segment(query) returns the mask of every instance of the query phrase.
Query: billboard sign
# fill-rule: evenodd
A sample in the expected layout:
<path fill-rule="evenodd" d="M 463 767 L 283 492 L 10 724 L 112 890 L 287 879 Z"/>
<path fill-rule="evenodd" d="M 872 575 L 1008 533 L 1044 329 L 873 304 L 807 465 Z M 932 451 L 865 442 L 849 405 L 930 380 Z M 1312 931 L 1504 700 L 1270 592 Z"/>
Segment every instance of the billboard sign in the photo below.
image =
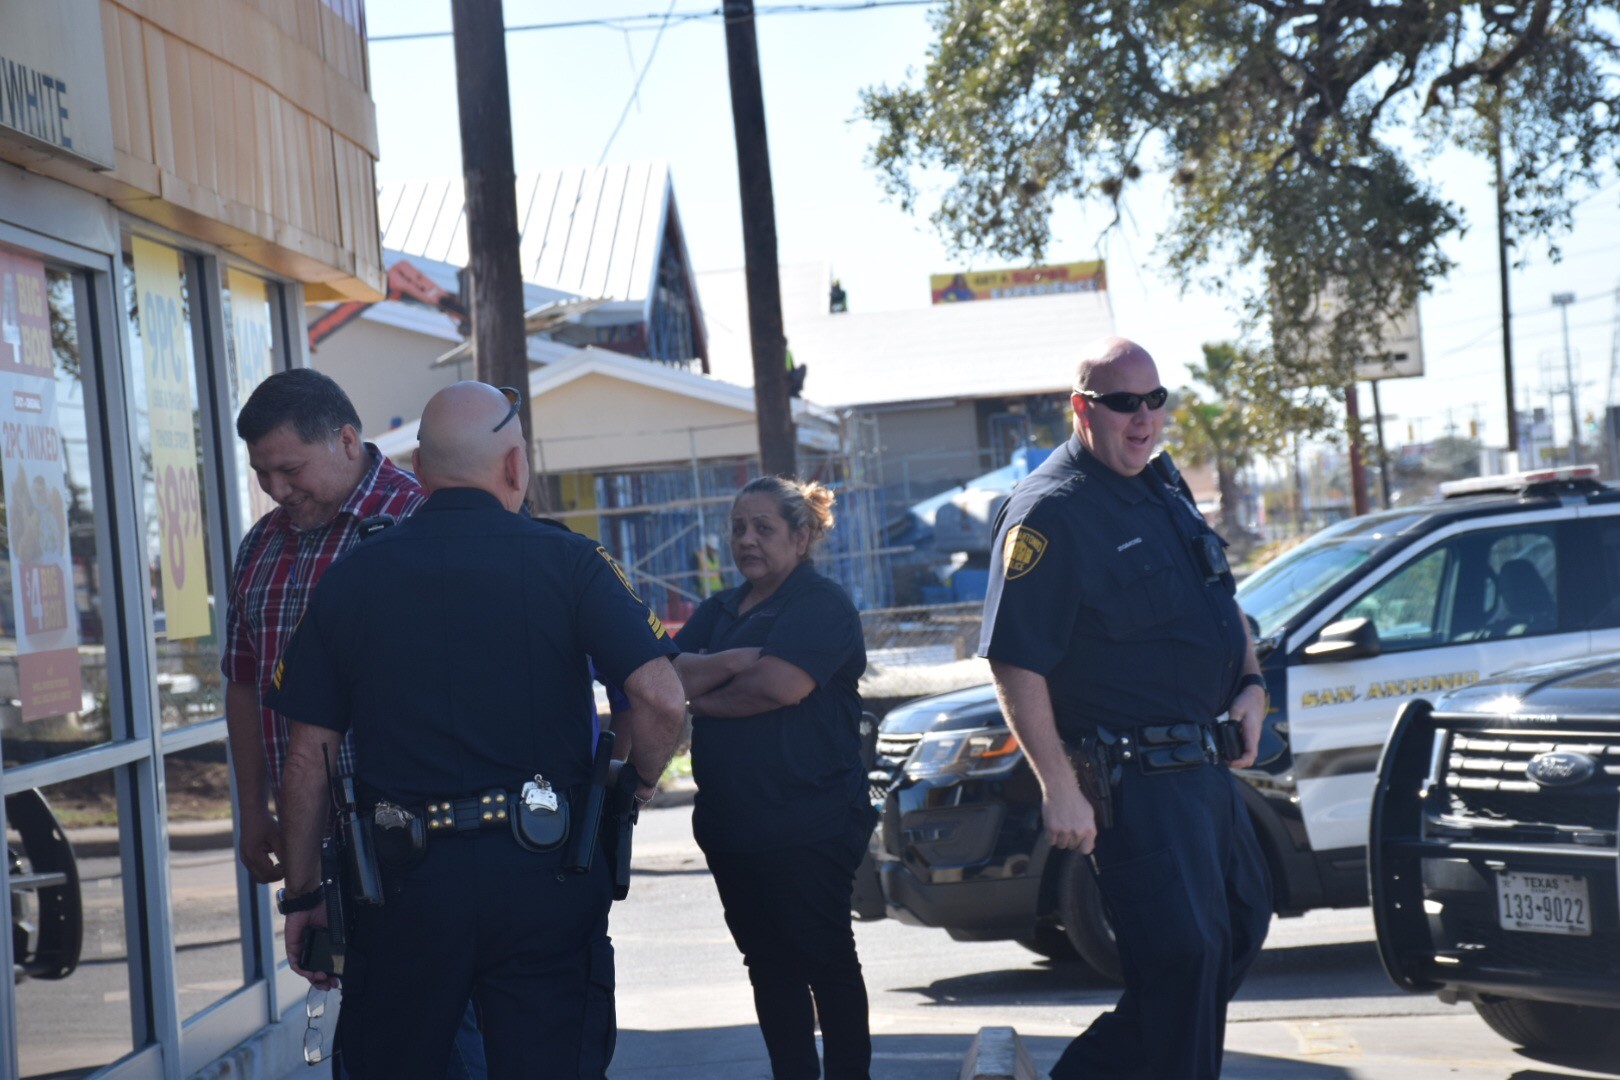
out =
<path fill-rule="evenodd" d="M 932 302 L 936 304 L 1074 293 L 1102 292 L 1106 289 L 1105 263 L 1101 260 L 1038 266 L 1019 269 L 952 273 L 932 275 L 930 281 Z"/>

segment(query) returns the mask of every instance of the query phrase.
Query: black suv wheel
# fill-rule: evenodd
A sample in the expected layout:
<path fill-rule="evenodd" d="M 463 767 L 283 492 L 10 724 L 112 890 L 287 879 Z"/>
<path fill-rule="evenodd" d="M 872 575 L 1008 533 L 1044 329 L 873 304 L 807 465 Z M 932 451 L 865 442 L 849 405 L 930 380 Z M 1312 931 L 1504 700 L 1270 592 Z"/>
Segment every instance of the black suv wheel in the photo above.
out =
<path fill-rule="evenodd" d="M 1556 1050 L 1569 1051 L 1585 1055 L 1610 1050 L 1620 1051 L 1620 1010 L 1507 998 L 1489 998 L 1475 1003 L 1476 1010 L 1491 1028 L 1506 1039 L 1527 1049 L 1542 1051 Z"/>
<path fill-rule="evenodd" d="M 1069 942 L 1082 960 L 1110 982 L 1117 984 L 1123 983 L 1122 968 L 1112 929 L 1109 923 L 1104 902 L 1091 867 L 1085 858 L 1075 853 L 1066 853 L 1057 871 L 1057 910 L 1060 923 Z"/>

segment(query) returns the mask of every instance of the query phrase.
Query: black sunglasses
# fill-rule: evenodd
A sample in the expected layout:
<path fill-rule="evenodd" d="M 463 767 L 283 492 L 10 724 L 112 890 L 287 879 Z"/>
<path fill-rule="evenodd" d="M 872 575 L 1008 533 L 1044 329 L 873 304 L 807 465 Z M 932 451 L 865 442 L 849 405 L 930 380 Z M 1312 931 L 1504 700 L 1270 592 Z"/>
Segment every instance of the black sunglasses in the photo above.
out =
<path fill-rule="evenodd" d="M 1100 393 L 1088 390 L 1075 390 L 1079 396 L 1100 404 L 1112 411 L 1124 414 L 1136 413 L 1144 402 L 1150 410 L 1156 411 L 1164 406 L 1168 397 L 1168 390 L 1162 386 L 1144 394 L 1125 392 Z"/>
<path fill-rule="evenodd" d="M 517 416 L 521 407 L 522 397 L 520 391 L 514 388 L 502 386 L 497 388 L 506 398 L 509 403 L 509 410 L 501 422 L 493 428 L 491 432 L 498 432 Z"/>

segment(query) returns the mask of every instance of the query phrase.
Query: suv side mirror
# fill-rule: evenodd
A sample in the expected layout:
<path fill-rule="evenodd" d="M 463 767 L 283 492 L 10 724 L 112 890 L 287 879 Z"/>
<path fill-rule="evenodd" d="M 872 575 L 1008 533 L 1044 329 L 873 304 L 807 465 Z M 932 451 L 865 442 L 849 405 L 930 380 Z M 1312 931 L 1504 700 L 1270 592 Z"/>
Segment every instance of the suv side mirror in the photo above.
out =
<path fill-rule="evenodd" d="M 1365 616 L 1337 621 L 1326 626 L 1303 651 L 1305 662 L 1331 662 L 1373 657 L 1381 654 L 1381 643 L 1375 624 Z"/>

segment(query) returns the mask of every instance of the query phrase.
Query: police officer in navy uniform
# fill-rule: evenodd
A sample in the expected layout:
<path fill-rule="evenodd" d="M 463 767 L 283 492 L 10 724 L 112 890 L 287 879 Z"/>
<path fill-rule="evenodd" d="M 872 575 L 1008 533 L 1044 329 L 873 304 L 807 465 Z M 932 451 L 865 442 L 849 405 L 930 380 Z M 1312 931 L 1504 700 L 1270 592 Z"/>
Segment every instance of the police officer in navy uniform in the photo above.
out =
<path fill-rule="evenodd" d="M 383 831 L 404 817 L 427 823 L 420 853 L 383 862 L 381 906 L 359 907 L 344 968 L 339 1050 L 350 1077 L 441 1076 L 468 996 L 478 1007 L 491 1077 L 601 1077 L 613 1048 L 612 951 L 605 932 L 612 888 L 607 858 L 596 857 L 587 873 L 569 873 L 570 848 L 550 831 L 564 810 L 579 830 L 593 769 L 593 699 L 588 658 L 629 697 L 635 793 L 644 800 L 668 761 L 684 717 L 684 698 L 664 630 L 596 542 L 518 514 L 529 480 L 527 449 L 516 416 L 518 397 L 479 383 L 457 383 L 434 396 L 423 412 L 416 469 L 429 498 L 415 516 L 356 547 L 322 578 L 274 682 L 271 704 L 293 721 L 284 785 L 287 951 L 295 970 L 320 987 L 333 981 L 300 965 L 303 937 L 326 921 L 325 908 L 309 899 L 320 888 L 319 846 L 327 821 L 326 754 L 334 761 L 341 735 L 353 729 L 363 813 Z M 521 839 L 511 819 L 520 814 L 527 830 Z"/>
<path fill-rule="evenodd" d="M 1051 1072 L 1052 1078 L 1202 1080 L 1220 1073 L 1226 1008 L 1263 943 L 1271 915 L 1270 883 L 1262 854 L 1229 767 L 1253 763 L 1266 707 L 1265 688 L 1220 546 L 1172 470 L 1150 462 L 1163 427 L 1166 396 L 1151 356 L 1135 342 L 1110 338 L 1096 345 L 1079 365 L 1073 396 L 1074 436 L 1016 488 L 997 523 L 997 559 L 987 595 L 980 653 L 990 659 L 1001 705 L 1041 784 L 1045 833 L 1052 846 L 1091 858 L 1116 936 L 1126 983 L 1120 1003 L 1072 1042 Z M 1125 742 L 1114 747 L 1113 826 L 1099 831 L 1095 808 L 1082 792 L 1068 753 L 1100 730 Z M 1221 763 L 1209 723 L 1226 710 L 1242 727 L 1242 753 Z M 1145 755 L 1142 737 L 1170 740 Z M 1169 767 L 1146 770 L 1145 757 Z"/>

